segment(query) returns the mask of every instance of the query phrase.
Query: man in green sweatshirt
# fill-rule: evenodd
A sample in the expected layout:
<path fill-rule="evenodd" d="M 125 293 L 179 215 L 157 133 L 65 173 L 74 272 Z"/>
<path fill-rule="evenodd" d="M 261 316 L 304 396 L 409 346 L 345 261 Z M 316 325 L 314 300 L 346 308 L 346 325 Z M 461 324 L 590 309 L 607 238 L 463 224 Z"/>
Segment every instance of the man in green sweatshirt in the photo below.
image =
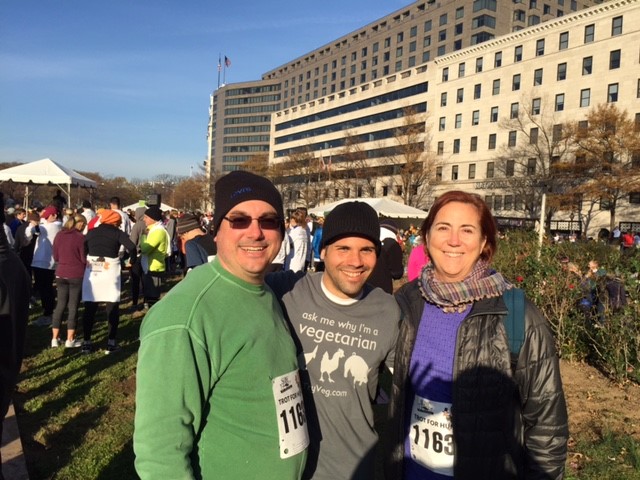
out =
<path fill-rule="evenodd" d="M 276 478 L 280 480 L 299 479 L 304 469 L 309 439 L 294 345 L 278 301 L 264 282 L 265 271 L 279 250 L 284 231 L 284 213 L 280 194 L 268 180 L 250 173 L 238 171 L 224 176 L 216 183 L 214 226 L 218 252 L 215 260 L 194 270 L 149 311 L 141 327 L 137 380 L 134 444 L 136 470 L 141 479 Z"/>

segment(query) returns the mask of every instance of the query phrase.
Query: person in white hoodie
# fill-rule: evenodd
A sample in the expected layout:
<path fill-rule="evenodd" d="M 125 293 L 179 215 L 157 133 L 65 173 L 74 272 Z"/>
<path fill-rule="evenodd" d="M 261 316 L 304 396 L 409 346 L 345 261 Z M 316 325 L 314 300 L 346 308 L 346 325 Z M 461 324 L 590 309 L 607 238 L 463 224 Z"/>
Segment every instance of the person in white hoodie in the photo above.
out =
<path fill-rule="evenodd" d="M 29 242 L 34 235 L 38 235 L 34 250 L 33 259 L 31 264 L 34 277 L 34 285 L 35 289 L 40 295 L 43 311 L 43 315 L 35 321 L 36 325 L 47 326 L 51 324 L 52 316 L 55 306 L 55 290 L 53 285 L 55 277 L 55 262 L 53 256 L 53 243 L 56 236 L 61 229 L 61 223 L 58 219 L 58 211 L 55 206 L 49 205 L 40 213 L 40 224 L 26 230 L 25 235 Z"/>
<path fill-rule="evenodd" d="M 304 272 L 307 258 L 307 252 L 309 241 L 306 224 L 306 214 L 300 210 L 295 210 L 290 217 L 290 229 L 288 233 L 291 240 L 292 247 L 285 261 L 285 270 L 290 270 L 296 272 Z"/>

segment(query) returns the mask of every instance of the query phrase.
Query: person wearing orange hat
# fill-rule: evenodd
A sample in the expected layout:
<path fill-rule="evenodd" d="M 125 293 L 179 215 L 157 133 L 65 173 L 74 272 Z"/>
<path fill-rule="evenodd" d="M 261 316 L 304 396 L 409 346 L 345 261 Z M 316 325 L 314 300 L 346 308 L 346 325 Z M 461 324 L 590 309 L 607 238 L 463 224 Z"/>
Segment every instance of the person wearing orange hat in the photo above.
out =
<path fill-rule="evenodd" d="M 92 331 L 99 303 L 106 302 L 106 310 L 109 324 L 107 347 L 105 353 L 109 354 L 118 350 L 116 338 L 119 321 L 119 306 L 121 290 L 121 262 L 119 256 L 120 247 L 124 247 L 134 263 L 136 258 L 136 246 L 120 228 L 121 218 L 120 214 L 114 210 L 105 209 L 99 210 L 100 224 L 96 227 L 88 231 L 85 240 L 85 249 L 87 253 L 87 264 L 83 280 L 82 297 L 85 307 L 83 319 L 83 333 L 84 337 L 82 352 L 87 354 L 93 352 Z"/>

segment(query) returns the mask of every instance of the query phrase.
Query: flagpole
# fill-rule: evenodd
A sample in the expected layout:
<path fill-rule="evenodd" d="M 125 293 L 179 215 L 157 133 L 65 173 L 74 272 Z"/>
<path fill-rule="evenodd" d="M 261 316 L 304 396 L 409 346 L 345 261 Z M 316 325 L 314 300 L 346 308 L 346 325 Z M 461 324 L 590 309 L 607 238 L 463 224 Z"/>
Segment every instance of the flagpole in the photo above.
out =
<path fill-rule="evenodd" d="M 220 74 L 222 66 L 221 63 L 221 53 L 219 53 L 219 58 L 218 67 L 217 65 L 218 75 L 217 82 L 218 90 L 220 87 Z"/>
<path fill-rule="evenodd" d="M 226 85 L 226 76 L 227 62 L 227 58 L 225 54 L 225 59 L 223 69 L 223 85 Z"/>

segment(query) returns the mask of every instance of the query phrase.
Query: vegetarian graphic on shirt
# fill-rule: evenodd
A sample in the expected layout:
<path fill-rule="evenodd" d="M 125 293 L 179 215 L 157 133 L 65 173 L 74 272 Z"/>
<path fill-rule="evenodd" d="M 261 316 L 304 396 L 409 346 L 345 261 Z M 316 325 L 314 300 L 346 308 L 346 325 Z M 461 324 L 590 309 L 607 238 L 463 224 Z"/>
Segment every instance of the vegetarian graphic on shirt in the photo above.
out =
<path fill-rule="evenodd" d="M 385 342 L 380 342 L 378 329 L 372 327 L 366 322 L 354 322 L 353 318 L 346 320 L 337 320 L 325 317 L 315 312 L 303 312 L 300 320 L 295 326 L 304 351 L 297 356 L 300 369 L 308 371 L 313 384 L 309 386 L 313 393 L 329 397 L 345 397 L 355 389 L 368 385 L 370 372 L 373 364 L 377 367 L 387 353 L 380 351 Z"/>
<path fill-rule="evenodd" d="M 321 361 L 320 370 L 320 381 L 323 382 L 325 381 L 325 375 L 326 373 L 327 379 L 330 383 L 334 383 L 334 381 L 331 377 L 331 373 L 332 373 L 338 370 L 340 359 L 344 357 L 344 351 L 340 348 L 330 357 L 328 352 L 324 353 Z"/>

